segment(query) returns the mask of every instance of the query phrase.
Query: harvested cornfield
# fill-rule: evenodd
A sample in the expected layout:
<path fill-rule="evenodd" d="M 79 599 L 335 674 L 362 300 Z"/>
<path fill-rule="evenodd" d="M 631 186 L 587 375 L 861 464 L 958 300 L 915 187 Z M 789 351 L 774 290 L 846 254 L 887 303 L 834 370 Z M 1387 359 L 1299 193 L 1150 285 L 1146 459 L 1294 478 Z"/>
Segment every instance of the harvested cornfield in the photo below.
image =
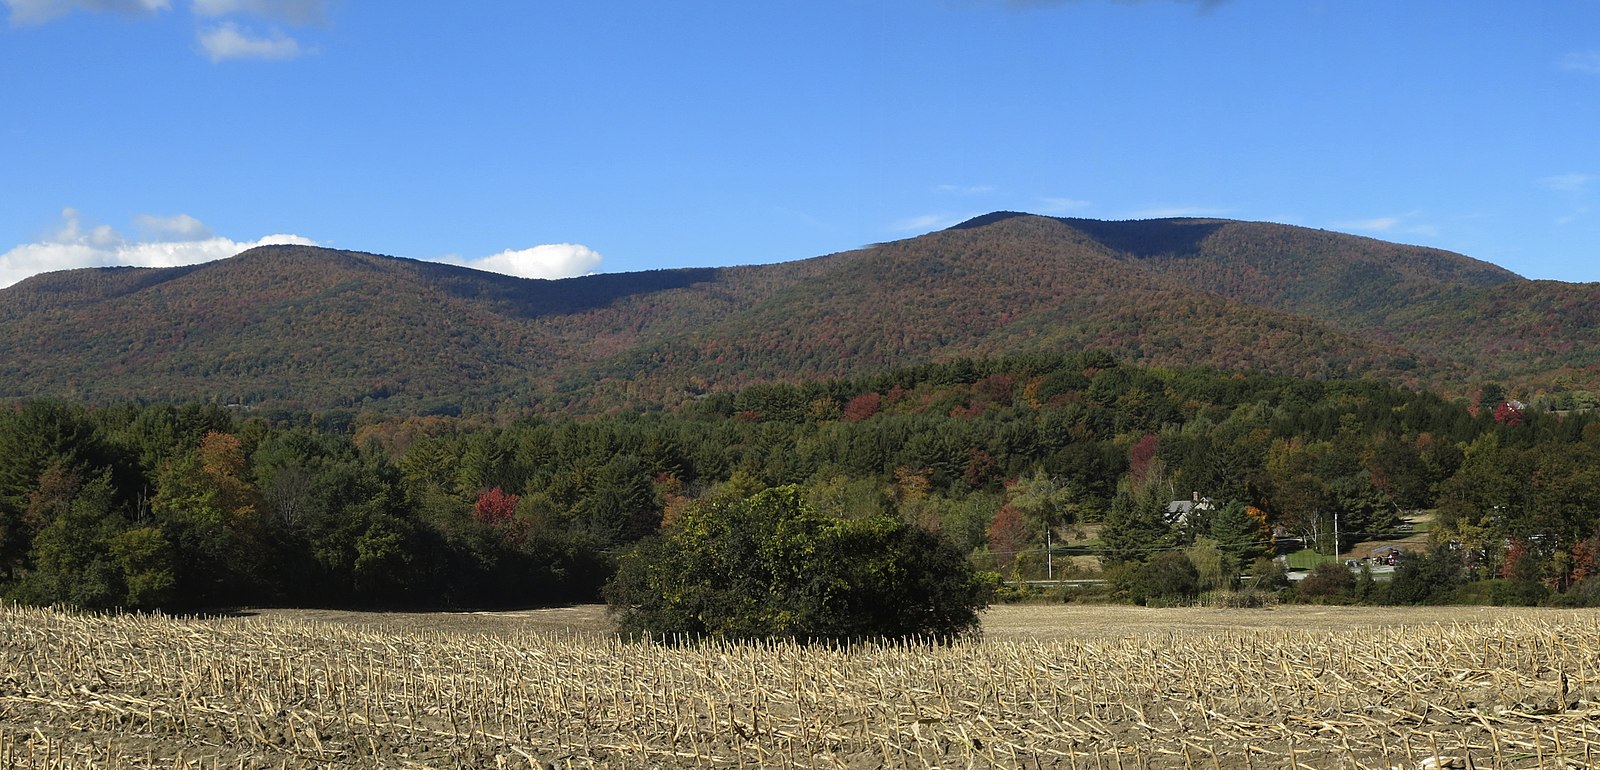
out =
<path fill-rule="evenodd" d="M 605 634 L 524 629 L 513 620 L 483 626 L 308 621 L 291 615 L 200 619 L 80 615 L 40 609 L 0 608 L 0 767 L 44 768 L 575 767 L 1055 768 L 1059 769 L 1443 767 L 1560 768 L 1600 766 L 1600 615 L 1588 612 L 1472 613 L 1450 623 L 1294 628 L 1294 611 L 1262 612 L 1263 623 L 1111 633 L 1118 610 L 1105 610 L 1095 627 L 1030 637 L 1009 633 L 955 645 L 907 644 L 835 649 L 784 644 L 669 646 L 625 643 Z"/>

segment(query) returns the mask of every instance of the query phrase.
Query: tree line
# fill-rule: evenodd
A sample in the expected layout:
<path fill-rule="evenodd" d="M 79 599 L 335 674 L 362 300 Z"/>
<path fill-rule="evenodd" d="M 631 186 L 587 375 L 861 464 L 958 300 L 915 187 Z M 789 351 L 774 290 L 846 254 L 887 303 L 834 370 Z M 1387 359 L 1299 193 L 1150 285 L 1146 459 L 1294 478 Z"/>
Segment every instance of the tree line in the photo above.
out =
<path fill-rule="evenodd" d="M 548 418 L 258 413 L 201 404 L 88 407 L 59 401 L 27 401 L 0 408 L 0 590 L 15 600 L 83 606 L 178 609 L 266 604 L 445 607 L 548 603 L 596 598 L 621 561 L 635 564 L 681 521 L 703 520 L 708 506 L 786 511 L 831 536 L 905 542 L 923 532 L 995 579 L 1025 567 L 1016 557 L 1091 524 L 1101 530 L 1097 551 L 1109 565 L 1145 565 L 1160 555 L 1207 545 L 1235 575 L 1291 537 L 1331 550 L 1335 518 L 1344 543 L 1393 530 L 1408 511 L 1438 509 L 1436 536 L 1469 582 L 1520 575 L 1560 594 L 1595 572 L 1600 433 L 1589 415 L 1514 408 L 1492 384 L 1470 403 L 1365 380 L 1311 380 L 1195 369 L 1133 367 L 1097 351 L 946 361 L 853 379 L 772 383 L 705 395 L 677 411 Z M 1199 496 L 1214 502 L 1197 515 L 1172 519 L 1170 502 Z"/>

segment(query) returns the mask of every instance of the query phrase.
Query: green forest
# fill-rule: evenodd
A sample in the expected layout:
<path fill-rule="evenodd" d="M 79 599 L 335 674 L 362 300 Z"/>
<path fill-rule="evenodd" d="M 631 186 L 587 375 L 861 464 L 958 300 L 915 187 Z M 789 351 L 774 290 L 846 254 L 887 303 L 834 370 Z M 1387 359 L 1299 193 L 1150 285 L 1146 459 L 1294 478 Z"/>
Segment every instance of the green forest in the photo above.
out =
<path fill-rule="evenodd" d="M 1026 593 L 1018 579 L 1040 577 L 1048 542 L 1099 558 L 1103 571 L 1051 552 L 1056 574 L 1107 581 L 1087 593 L 1104 600 L 1155 602 L 1255 590 L 1310 601 L 1594 603 L 1600 588 L 1600 428 L 1589 414 L 1523 406 L 1493 382 L 1467 385 L 1474 398 L 1457 400 L 1368 380 L 1312 380 L 1200 369 L 1135 367 L 1094 351 L 956 360 L 850 379 L 766 384 L 703 395 L 678 410 L 575 418 L 259 411 L 208 404 L 86 405 L 39 399 L 0 407 L 0 593 L 15 601 L 93 608 L 186 610 L 272 605 L 416 608 L 523 606 L 597 599 L 621 563 L 639 565 L 685 522 L 702 521 L 714 506 L 777 511 L 840 542 L 897 542 L 964 558 L 996 599 Z M 1423 510 L 1432 513 L 1431 551 L 1406 555 L 1389 583 L 1334 565 L 1287 589 L 1269 556 L 1281 551 L 1322 550 L 1392 535 Z M 1173 500 L 1208 501 L 1175 518 Z"/>

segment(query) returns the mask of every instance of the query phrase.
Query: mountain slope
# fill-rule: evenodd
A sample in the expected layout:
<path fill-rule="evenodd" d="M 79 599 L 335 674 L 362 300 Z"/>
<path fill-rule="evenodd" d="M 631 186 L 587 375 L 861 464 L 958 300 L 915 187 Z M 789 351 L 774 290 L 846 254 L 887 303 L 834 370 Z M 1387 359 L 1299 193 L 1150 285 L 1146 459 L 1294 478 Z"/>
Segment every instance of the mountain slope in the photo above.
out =
<path fill-rule="evenodd" d="M 1205 364 L 1320 377 L 1367 373 L 1400 374 L 1388 365 L 1400 352 L 1302 317 L 1189 288 L 1059 222 L 1042 218 L 1010 219 L 980 228 L 960 228 L 812 261 L 808 275 L 793 276 L 785 289 L 703 327 L 628 351 L 587 380 L 632 376 L 631 389 L 647 382 L 659 398 L 671 398 L 671 377 L 685 368 L 714 383 L 733 385 L 789 376 L 829 376 L 941 357 L 1047 349 L 1096 347 L 1159 364 Z"/>
<path fill-rule="evenodd" d="M 1243 368 L 1312 377 L 1363 376 L 1447 386 L 1491 376 L 1534 377 L 1545 371 L 1584 380 L 1569 369 L 1599 362 L 1592 287 L 1528 281 L 1492 265 L 1451 253 L 1284 225 L 1199 219 L 1105 222 L 1000 212 L 936 233 L 850 252 L 774 265 L 602 275 L 554 281 L 521 279 L 439 264 L 303 246 L 265 246 L 226 260 L 185 268 L 76 270 L 37 276 L 0 292 L 0 398 L 52 395 L 92 400 L 193 399 L 312 408 L 365 406 L 393 410 L 521 408 L 592 409 L 677 403 L 702 391 L 774 379 L 846 375 L 944 358 L 1056 349 L 1101 348 L 1149 363 Z"/>
<path fill-rule="evenodd" d="M 1126 221 L 1109 221 L 1063 218 L 1054 220 L 1104 245 L 1125 260 L 1134 261 L 1187 286 L 1214 292 L 1246 303 L 1301 314 L 1347 328 L 1364 329 L 1382 326 L 1389 312 L 1432 299 L 1457 296 L 1462 292 L 1525 281 L 1519 276 L 1495 265 L 1443 250 L 1397 244 L 1369 238 L 1272 223 L 1190 218 Z M 972 220 L 953 229 L 987 228 L 1010 219 L 1039 217 L 1002 211 Z"/>

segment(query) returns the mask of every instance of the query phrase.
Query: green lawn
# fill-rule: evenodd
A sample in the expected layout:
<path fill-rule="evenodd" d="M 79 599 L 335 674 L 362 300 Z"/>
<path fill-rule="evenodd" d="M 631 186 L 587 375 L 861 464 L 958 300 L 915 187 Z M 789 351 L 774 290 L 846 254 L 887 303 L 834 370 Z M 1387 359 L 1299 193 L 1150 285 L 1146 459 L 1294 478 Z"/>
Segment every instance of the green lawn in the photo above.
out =
<path fill-rule="evenodd" d="M 1335 557 L 1308 548 L 1286 555 L 1288 566 L 1291 570 L 1309 570 L 1322 563 L 1337 561 Z"/>

